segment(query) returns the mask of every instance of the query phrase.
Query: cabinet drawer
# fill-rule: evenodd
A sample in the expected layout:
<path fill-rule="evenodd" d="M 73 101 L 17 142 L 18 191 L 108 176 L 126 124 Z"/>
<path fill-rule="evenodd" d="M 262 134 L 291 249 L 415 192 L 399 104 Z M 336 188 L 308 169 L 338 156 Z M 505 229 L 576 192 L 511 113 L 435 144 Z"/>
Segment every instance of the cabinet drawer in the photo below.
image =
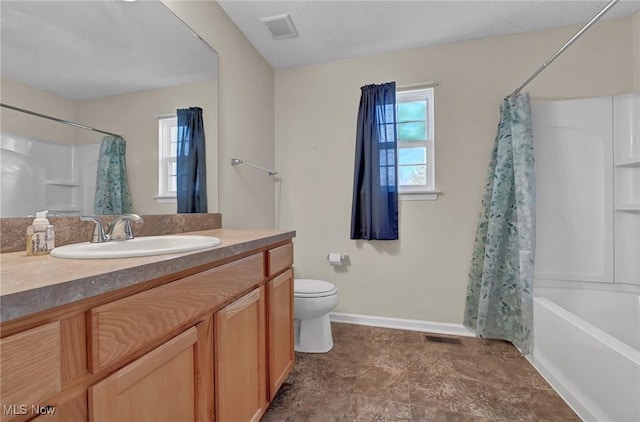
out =
<path fill-rule="evenodd" d="M 1 401 L 4 406 L 27 406 L 31 410 L 31 405 L 40 403 L 61 390 L 61 331 L 59 322 L 54 322 L 7 337 L 0 340 L 1 365 L 2 369 Z M 5 410 L 2 414 L 2 420 L 10 419 L 12 415 Z"/>
<path fill-rule="evenodd" d="M 293 266 L 293 243 L 288 243 L 288 244 L 272 249 L 268 251 L 268 276 L 270 277 L 289 267 Z"/>
<path fill-rule="evenodd" d="M 94 373 L 167 334 L 174 329 L 232 299 L 241 293 L 260 283 L 264 277 L 263 254 L 256 254 L 150 290 L 92 309 L 89 314 L 90 334 L 90 355 L 91 369 Z"/>

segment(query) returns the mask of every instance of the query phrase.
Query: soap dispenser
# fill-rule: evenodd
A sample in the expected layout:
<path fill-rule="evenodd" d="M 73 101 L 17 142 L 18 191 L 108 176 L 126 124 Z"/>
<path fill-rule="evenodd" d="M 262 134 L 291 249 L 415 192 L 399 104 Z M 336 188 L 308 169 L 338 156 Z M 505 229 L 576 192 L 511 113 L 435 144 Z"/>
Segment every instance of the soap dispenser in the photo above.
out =
<path fill-rule="evenodd" d="M 49 253 L 55 246 L 55 234 L 53 225 L 51 225 L 46 217 L 49 210 L 44 210 L 46 211 L 37 212 L 36 216 L 31 225 L 27 227 L 26 236 L 26 247 L 27 255 L 44 255 Z"/>

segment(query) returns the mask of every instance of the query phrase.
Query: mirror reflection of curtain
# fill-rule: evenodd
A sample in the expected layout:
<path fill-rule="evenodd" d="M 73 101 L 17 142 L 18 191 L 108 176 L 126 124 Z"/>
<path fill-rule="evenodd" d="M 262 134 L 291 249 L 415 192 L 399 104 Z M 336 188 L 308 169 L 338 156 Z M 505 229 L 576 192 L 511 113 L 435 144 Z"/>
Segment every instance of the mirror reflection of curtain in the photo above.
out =
<path fill-rule="evenodd" d="M 207 213 L 206 173 L 205 148 L 205 137 L 203 125 L 202 109 L 198 107 L 190 107 L 189 109 L 177 109 L 177 213 Z"/>
<path fill-rule="evenodd" d="M 94 211 L 96 215 L 119 215 L 132 212 L 132 206 L 127 178 L 125 157 L 126 149 L 126 141 L 122 138 L 118 136 L 105 136 L 101 143 L 97 167 L 96 185 Z"/>

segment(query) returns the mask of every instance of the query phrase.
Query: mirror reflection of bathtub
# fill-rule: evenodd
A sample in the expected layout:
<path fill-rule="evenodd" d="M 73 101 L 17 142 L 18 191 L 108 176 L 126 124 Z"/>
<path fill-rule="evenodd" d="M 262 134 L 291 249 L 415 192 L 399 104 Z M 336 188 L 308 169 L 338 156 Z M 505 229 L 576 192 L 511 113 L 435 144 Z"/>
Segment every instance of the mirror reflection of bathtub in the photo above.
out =
<path fill-rule="evenodd" d="M 51 214 L 59 216 L 70 216 L 93 213 L 93 198 L 97 166 L 97 159 L 100 145 L 96 143 L 85 145 L 66 145 L 30 139 L 3 132 L 1 135 L 0 168 L 2 172 L 2 197 L 0 215 L 5 216 L 30 215 L 35 211 L 48 209 Z M 70 207 L 69 204 L 78 204 Z"/>
<path fill-rule="evenodd" d="M 12 136 L 2 134 L 2 147 L 0 151 L 1 188 L 2 196 L 0 203 L 0 215 L 26 215 L 34 209 L 43 209 L 45 192 L 45 169 L 30 158 L 30 145 L 24 142 L 15 140 Z"/>

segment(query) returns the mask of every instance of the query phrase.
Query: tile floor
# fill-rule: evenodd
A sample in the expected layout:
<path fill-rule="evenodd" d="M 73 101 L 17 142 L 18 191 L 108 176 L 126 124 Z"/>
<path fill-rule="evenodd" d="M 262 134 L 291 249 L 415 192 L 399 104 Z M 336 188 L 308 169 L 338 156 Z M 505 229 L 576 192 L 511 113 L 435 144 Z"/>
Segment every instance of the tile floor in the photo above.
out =
<path fill-rule="evenodd" d="M 262 419 L 266 422 L 279 421 L 319 422 L 324 421 L 480 421 L 484 422 L 515 421 L 581 421 L 575 414 L 509 342 L 460 337 L 462 345 L 426 342 L 423 333 L 346 324 L 332 323 L 335 347 L 327 354 L 297 354 L 295 367 Z"/>

